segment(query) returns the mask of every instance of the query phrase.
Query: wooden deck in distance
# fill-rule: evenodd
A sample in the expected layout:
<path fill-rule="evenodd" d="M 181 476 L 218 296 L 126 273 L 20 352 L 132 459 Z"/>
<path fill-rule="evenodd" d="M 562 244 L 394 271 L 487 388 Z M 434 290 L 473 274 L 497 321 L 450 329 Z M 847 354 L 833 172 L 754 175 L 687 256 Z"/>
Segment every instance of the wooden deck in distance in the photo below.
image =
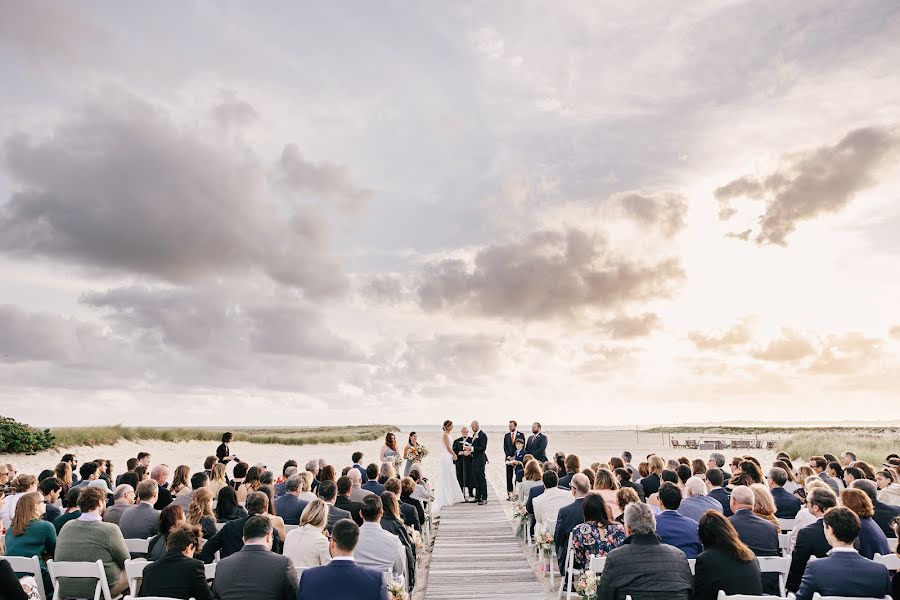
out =
<path fill-rule="evenodd" d="M 475 503 L 455 505 L 443 508 L 436 534 L 424 596 L 425 600 L 457 600 L 490 598 L 504 600 L 546 600 L 547 595 L 529 563 L 500 504 L 504 500 L 499 498 L 489 481 L 489 503 L 480 507 Z"/>

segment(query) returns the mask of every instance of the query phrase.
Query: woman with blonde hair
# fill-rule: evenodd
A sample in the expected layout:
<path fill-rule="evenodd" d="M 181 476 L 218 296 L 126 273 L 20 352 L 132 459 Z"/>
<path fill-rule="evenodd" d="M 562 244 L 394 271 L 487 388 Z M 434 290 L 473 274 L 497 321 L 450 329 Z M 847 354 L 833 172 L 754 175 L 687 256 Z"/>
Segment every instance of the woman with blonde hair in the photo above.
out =
<path fill-rule="evenodd" d="M 640 482 L 644 490 L 646 498 L 658 492 L 662 482 L 661 475 L 666 466 L 665 462 L 660 456 L 653 454 L 648 459 L 649 475 L 642 478 Z"/>
<path fill-rule="evenodd" d="M 803 465 L 799 467 L 797 472 L 799 481 L 801 481 L 805 483 L 808 477 L 815 477 L 816 475 L 815 471 L 811 467 L 807 465 Z"/>
<path fill-rule="evenodd" d="M 539 461 L 532 459 L 526 463 L 523 480 L 519 489 L 519 494 L 518 498 L 519 502 L 523 504 L 527 501 L 530 490 L 535 487 L 542 485 L 542 480 L 543 470 Z"/>
<path fill-rule="evenodd" d="M 754 502 L 753 513 L 761 518 L 770 522 L 776 527 L 779 533 L 781 532 L 780 521 L 774 516 L 777 508 L 773 497 L 769 489 L 766 485 L 759 483 L 753 483 L 750 487 L 754 495 Z"/>
<path fill-rule="evenodd" d="M 5 537 L 6 555 L 26 557 L 38 556 L 41 564 L 41 572 L 46 590 L 52 591 L 52 585 L 46 565 L 45 556 L 52 556 L 56 548 L 57 536 L 53 524 L 42 519 L 46 509 L 43 496 L 38 492 L 29 492 L 21 496 L 16 504 L 14 517 Z"/>
<path fill-rule="evenodd" d="M 620 487 L 617 478 L 607 468 L 602 468 L 597 471 L 593 488 L 594 491 L 601 496 L 608 507 L 611 515 L 611 519 L 615 519 L 622 513 L 617 500 L 616 493 Z"/>
<path fill-rule="evenodd" d="M 73 482 L 71 464 L 67 462 L 59 462 L 54 469 L 54 476 L 62 481 L 62 488 L 60 492 L 60 497 L 62 500 L 62 505 L 65 509 L 67 506 L 67 498 L 68 492 L 71 487 Z"/>
<path fill-rule="evenodd" d="M 311 490 L 313 479 L 312 473 L 306 471 L 298 473 L 301 482 L 300 493 L 298 496 L 299 499 L 308 502 L 312 502 L 318 498 Z"/>
<path fill-rule="evenodd" d="M 217 498 L 220 490 L 228 485 L 226 477 L 226 465 L 222 463 L 215 463 L 211 470 L 211 476 L 207 487 L 209 488 L 213 498 Z"/>
<path fill-rule="evenodd" d="M 254 466 L 249 468 L 247 472 L 243 483 L 237 488 L 237 497 L 239 502 L 245 502 L 248 494 L 257 491 L 260 486 L 260 475 L 262 471 L 259 467 Z"/>
<path fill-rule="evenodd" d="M 328 505 L 319 498 L 307 504 L 302 513 L 299 521 L 300 527 L 289 532 L 284 542 L 283 555 L 290 558 L 298 572 L 308 568 L 328 564 L 331 560 L 329 549 L 329 544 L 325 531 L 328 514 Z"/>
<path fill-rule="evenodd" d="M 179 465 L 174 471 L 172 484 L 169 490 L 173 497 L 174 498 L 190 494 L 192 490 L 189 480 L 190 480 L 190 468 L 186 465 Z"/>
<path fill-rule="evenodd" d="M 197 489 L 193 494 L 192 499 L 187 511 L 186 520 L 188 524 L 200 526 L 203 538 L 207 540 L 217 533 L 216 518 L 212 508 L 212 502 L 213 496 L 211 490 L 207 487 Z"/>
<path fill-rule="evenodd" d="M 873 520 L 874 512 L 873 502 L 863 490 L 855 488 L 849 488 L 842 491 L 840 495 L 841 504 L 855 513 L 860 518 L 860 529 L 858 537 L 859 544 L 858 549 L 860 555 L 871 560 L 873 559 L 875 554 L 886 556 L 890 554 L 891 550 L 885 534 L 878 524 Z"/>

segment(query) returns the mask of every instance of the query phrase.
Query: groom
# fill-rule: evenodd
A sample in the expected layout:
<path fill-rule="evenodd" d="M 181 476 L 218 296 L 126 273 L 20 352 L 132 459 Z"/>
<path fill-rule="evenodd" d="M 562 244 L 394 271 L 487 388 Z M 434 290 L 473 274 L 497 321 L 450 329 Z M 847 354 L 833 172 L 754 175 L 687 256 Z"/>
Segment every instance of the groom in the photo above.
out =
<path fill-rule="evenodd" d="M 471 422 L 472 434 L 472 441 L 473 453 L 472 457 L 476 494 L 475 498 L 479 505 L 487 504 L 487 486 L 485 469 L 487 461 L 486 451 L 487 443 L 487 436 L 484 432 L 480 430 L 480 424 L 476 421 Z"/>

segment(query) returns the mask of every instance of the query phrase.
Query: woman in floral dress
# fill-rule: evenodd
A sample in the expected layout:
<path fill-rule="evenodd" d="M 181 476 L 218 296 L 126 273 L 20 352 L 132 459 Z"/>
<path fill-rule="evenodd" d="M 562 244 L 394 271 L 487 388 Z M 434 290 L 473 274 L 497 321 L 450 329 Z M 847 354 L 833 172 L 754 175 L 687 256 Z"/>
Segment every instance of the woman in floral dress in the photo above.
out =
<path fill-rule="evenodd" d="M 581 570 L 589 567 L 590 555 L 606 556 L 610 551 L 623 545 L 626 537 L 623 527 L 612 519 L 611 512 L 605 500 L 599 493 L 592 491 L 583 499 L 583 507 L 585 522 L 576 526 L 573 530 L 574 569 Z"/>

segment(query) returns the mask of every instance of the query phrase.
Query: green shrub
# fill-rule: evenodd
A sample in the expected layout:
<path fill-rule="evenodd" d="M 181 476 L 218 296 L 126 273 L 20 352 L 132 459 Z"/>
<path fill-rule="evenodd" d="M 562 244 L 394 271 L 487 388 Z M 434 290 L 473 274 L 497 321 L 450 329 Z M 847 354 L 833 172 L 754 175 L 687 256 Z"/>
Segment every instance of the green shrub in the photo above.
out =
<path fill-rule="evenodd" d="M 11 418 L 0 416 L 0 453 L 8 453 L 12 454 L 21 453 L 32 454 L 54 447 L 54 437 L 48 429 L 40 430 L 18 422 Z"/>

